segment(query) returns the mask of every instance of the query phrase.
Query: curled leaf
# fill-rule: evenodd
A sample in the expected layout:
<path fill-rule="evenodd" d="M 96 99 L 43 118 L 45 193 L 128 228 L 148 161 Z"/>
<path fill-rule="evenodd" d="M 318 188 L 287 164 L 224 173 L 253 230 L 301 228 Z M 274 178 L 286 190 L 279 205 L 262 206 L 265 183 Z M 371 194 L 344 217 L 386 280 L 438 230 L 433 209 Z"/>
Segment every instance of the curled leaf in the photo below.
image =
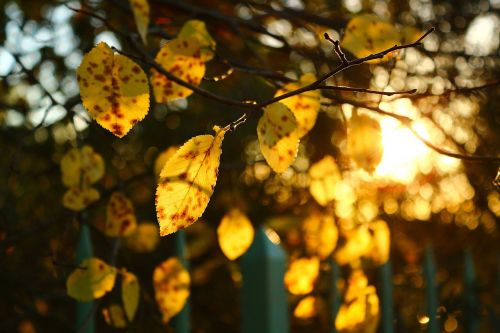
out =
<path fill-rule="evenodd" d="M 242 212 L 237 209 L 233 209 L 223 217 L 217 229 L 219 244 L 223 252 L 229 260 L 235 260 L 246 252 L 252 243 L 254 236 L 254 229 L 249 219 Z"/>
<path fill-rule="evenodd" d="M 373 172 L 382 159 L 383 152 L 381 128 L 379 122 L 372 118 L 366 115 L 358 115 L 354 113 L 348 124 L 348 137 L 347 139 L 348 151 L 351 157 L 356 163 L 360 167 L 369 172 Z"/>
<path fill-rule="evenodd" d="M 110 237 L 117 237 L 126 236 L 132 233 L 137 226 L 136 218 L 134 208 L 132 202 L 122 194 L 118 192 L 112 194 L 107 207 L 107 217 L 105 229 L 105 234 Z"/>
<path fill-rule="evenodd" d="M 285 274 L 285 285 L 289 292 L 295 295 L 302 295 L 310 293 L 314 288 L 314 284 L 319 274 L 319 266 L 320 260 L 316 257 L 312 257 L 310 258 L 301 258 L 293 260 L 289 265 L 288 269 Z"/>
<path fill-rule="evenodd" d="M 217 179 L 221 150 L 221 146 L 226 130 L 215 126 L 215 137 L 211 135 L 203 135 L 195 137 L 186 142 L 167 162 L 161 171 L 160 178 L 156 193 L 156 208 L 160 229 L 160 235 L 164 236 L 173 233 L 194 223 L 203 213 L 207 206 L 214 189 Z"/>
<path fill-rule="evenodd" d="M 309 170 L 309 176 L 310 180 L 309 191 L 314 198 L 320 205 L 325 206 L 335 198 L 335 186 L 337 182 L 341 180 L 341 175 L 338 167 L 333 157 L 328 155 L 311 166 Z"/>
<path fill-rule="evenodd" d="M 69 276 L 66 283 L 68 295 L 77 300 L 82 301 L 88 301 L 99 298 L 103 296 L 112 289 L 115 283 L 116 275 L 116 268 L 95 257 L 91 257 L 82 261 L 79 266 Z"/>
<path fill-rule="evenodd" d="M 121 291 L 122 299 L 126 315 L 129 321 L 132 321 L 138 308 L 140 287 L 137 277 L 132 273 L 128 272 L 124 272 L 122 279 Z"/>
<path fill-rule="evenodd" d="M 127 134 L 136 123 L 144 118 L 149 109 L 149 87 L 147 83 L 147 78 L 144 72 L 135 62 L 120 54 L 114 54 L 113 50 L 105 43 L 101 42 L 85 55 L 77 71 L 77 77 L 83 104 L 91 117 L 97 121 L 100 125 L 120 138 Z"/>

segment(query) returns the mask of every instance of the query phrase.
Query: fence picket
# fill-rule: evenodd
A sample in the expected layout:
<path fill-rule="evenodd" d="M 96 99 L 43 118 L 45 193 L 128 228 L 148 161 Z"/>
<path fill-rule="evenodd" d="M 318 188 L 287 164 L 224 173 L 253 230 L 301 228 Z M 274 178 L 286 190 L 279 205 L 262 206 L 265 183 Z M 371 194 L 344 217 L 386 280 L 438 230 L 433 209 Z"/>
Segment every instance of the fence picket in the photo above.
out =
<path fill-rule="evenodd" d="M 388 333 L 394 333 L 394 313 L 393 294 L 392 273 L 392 269 L 391 260 L 389 260 L 378 268 L 379 279 L 380 287 L 379 293 L 380 297 L 381 319 L 381 332 Z"/>
<path fill-rule="evenodd" d="M 76 307 L 76 331 L 79 333 L 95 333 L 95 325 L 94 304 L 93 300 L 88 302 L 77 302 Z M 89 228 L 87 224 L 82 224 L 80 229 L 79 238 L 76 248 L 76 254 L 75 261 L 76 265 L 80 265 L 81 261 L 92 256 L 93 255 L 91 239 L 90 232 Z"/>
<path fill-rule="evenodd" d="M 473 261 L 473 257 L 471 252 L 468 248 L 464 253 L 464 314 L 465 319 L 464 332 L 467 333 L 474 333 L 478 331 L 479 324 L 478 315 L 478 302 L 475 290 L 475 270 Z"/>
<path fill-rule="evenodd" d="M 176 333 L 190 333 L 190 303 L 189 298 L 182 311 L 178 314 L 172 319 L 172 324 Z M 175 233 L 174 244 L 174 254 L 181 261 L 185 268 L 189 270 L 189 263 L 187 257 L 186 241 L 185 230 L 180 230 Z"/>
<path fill-rule="evenodd" d="M 438 304 L 438 295 L 436 279 L 436 268 L 433 250 L 431 246 L 427 246 L 424 252 L 424 257 L 423 268 L 425 284 L 426 292 L 427 310 L 427 314 L 429 319 L 428 326 L 428 333 L 439 333 L 439 322 L 437 316 Z"/>

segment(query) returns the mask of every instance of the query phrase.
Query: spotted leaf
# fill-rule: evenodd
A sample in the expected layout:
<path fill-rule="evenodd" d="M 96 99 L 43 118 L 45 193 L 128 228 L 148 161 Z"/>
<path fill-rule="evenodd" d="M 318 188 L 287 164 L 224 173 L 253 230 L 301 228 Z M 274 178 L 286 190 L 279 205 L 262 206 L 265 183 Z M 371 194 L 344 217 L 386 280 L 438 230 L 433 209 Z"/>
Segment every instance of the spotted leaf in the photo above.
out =
<path fill-rule="evenodd" d="M 310 91 L 281 100 L 280 103 L 282 103 L 290 109 L 294 115 L 297 123 L 297 127 L 298 137 L 301 138 L 311 130 L 315 124 L 320 107 L 320 91 L 314 90 L 315 91 Z M 279 96 L 312 83 L 317 80 L 313 73 L 303 74 L 298 83 L 288 83 L 281 89 L 276 92 L 275 96 Z"/>
<path fill-rule="evenodd" d="M 180 261 L 176 258 L 170 258 L 155 268 L 153 275 L 153 284 L 155 292 L 155 298 L 162 315 L 163 322 L 167 322 L 174 316 L 182 310 L 185 305 L 190 293 L 189 289 L 190 285 L 190 278 L 189 274 Z"/>
<path fill-rule="evenodd" d="M 168 72 L 180 79 L 195 86 L 199 85 L 205 73 L 205 64 L 200 55 L 200 47 L 199 42 L 195 39 L 188 39 L 178 38 L 170 41 L 160 49 L 156 56 L 155 60 Z M 157 103 L 164 103 L 181 98 L 186 98 L 192 94 L 192 90 L 172 81 L 165 76 L 154 69 L 152 69 L 151 81 Z"/>
<path fill-rule="evenodd" d="M 124 272 L 122 276 L 121 292 L 123 305 L 124 305 L 125 313 L 129 321 L 132 321 L 134 317 L 138 307 L 139 302 L 140 288 L 138 280 L 136 276 L 132 273 L 128 272 Z"/>
<path fill-rule="evenodd" d="M 333 157 L 328 155 L 311 166 L 309 170 L 309 176 L 310 180 L 309 191 L 314 198 L 320 205 L 325 206 L 336 197 L 334 191 L 336 183 L 341 180 L 341 175 L 338 166 Z"/>
<path fill-rule="evenodd" d="M 63 206 L 71 210 L 76 211 L 81 211 L 88 207 L 91 204 L 96 201 L 100 198 L 99 192 L 95 189 L 91 187 L 82 187 L 74 186 L 67 190 L 62 199 Z"/>
<path fill-rule="evenodd" d="M 274 103 L 264 109 L 264 113 L 258 122 L 257 131 L 261 152 L 269 165 L 275 172 L 280 173 L 284 172 L 295 160 L 297 153 L 299 144 L 299 140 L 297 130 L 297 123 L 293 114 L 284 104 L 278 103 Z"/>
<path fill-rule="evenodd" d="M 336 246 L 338 238 L 338 231 L 333 216 L 324 214 L 314 213 L 303 221 L 302 228 L 307 252 L 311 255 L 316 255 L 321 259 L 325 259 L 332 253 Z"/>
<path fill-rule="evenodd" d="M 99 298 L 103 296 L 112 289 L 115 283 L 116 275 L 116 268 L 95 257 L 91 257 L 83 260 L 77 268 L 69 276 L 66 283 L 68 295 L 77 300 L 82 301 L 88 301 Z"/>
<path fill-rule="evenodd" d="M 125 239 L 125 245 L 132 250 L 139 253 L 146 253 L 151 252 L 155 249 L 159 242 L 159 229 L 157 224 L 149 223 L 140 223 Z"/>
<path fill-rule="evenodd" d="M 126 236 L 132 233 L 137 226 L 137 223 L 134 208 L 132 202 L 122 194 L 118 192 L 112 194 L 107 207 L 107 216 L 105 228 L 105 234 L 110 237 L 117 237 Z"/>
<path fill-rule="evenodd" d="M 199 20 L 188 20 L 183 26 L 177 37 L 188 40 L 194 39 L 198 41 L 200 48 L 200 55 L 202 60 L 206 62 L 212 59 L 214 55 L 213 49 L 215 51 L 216 44 L 215 42 L 208 32 L 206 26 L 204 22 Z"/>
<path fill-rule="evenodd" d="M 150 9 L 149 4 L 147 0 L 130 0 L 130 2 L 134 16 L 135 21 L 140 37 L 146 45 L 147 39 L 146 40 L 148 30 L 149 22 Z"/>
<path fill-rule="evenodd" d="M 91 146 L 85 145 L 80 149 L 74 148 L 65 154 L 61 160 L 62 181 L 65 186 L 70 187 L 84 185 L 89 185 L 97 182 L 103 177 L 105 169 L 103 158 L 99 154 L 95 152 Z"/>
<path fill-rule="evenodd" d="M 175 232 L 192 224 L 202 215 L 208 204 L 216 183 L 221 152 L 221 146 L 226 130 L 215 126 L 215 137 L 211 135 L 203 135 L 195 137 L 186 142 L 167 162 L 161 171 L 160 178 L 156 193 L 156 208 L 160 229 L 160 235 L 164 236 Z"/>
<path fill-rule="evenodd" d="M 350 156 L 356 163 L 360 167 L 369 172 L 373 172 L 382 159 L 383 151 L 381 127 L 378 121 L 366 115 L 358 115 L 354 113 L 348 124 L 347 148 Z"/>
<path fill-rule="evenodd" d="M 85 55 L 77 71 L 77 77 L 83 104 L 89 113 L 100 125 L 120 138 L 127 134 L 131 128 L 147 114 L 149 107 L 149 88 L 146 75 L 138 65 L 123 55 L 117 54 L 106 44 L 101 42 Z"/>
<path fill-rule="evenodd" d="M 318 257 L 312 257 L 310 258 L 301 258 L 293 260 L 290 264 L 285 274 L 285 285 L 288 290 L 291 294 L 298 295 L 302 295 L 310 293 L 314 288 L 314 284 L 319 274 L 319 264 L 320 262 Z"/>
<path fill-rule="evenodd" d="M 239 209 L 231 209 L 222 219 L 217 230 L 219 244 L 226 257 L 231 260 L 235 260 L 246 252 L 252 243 L 254 236 L 254 229 L 249 219 Z"/>

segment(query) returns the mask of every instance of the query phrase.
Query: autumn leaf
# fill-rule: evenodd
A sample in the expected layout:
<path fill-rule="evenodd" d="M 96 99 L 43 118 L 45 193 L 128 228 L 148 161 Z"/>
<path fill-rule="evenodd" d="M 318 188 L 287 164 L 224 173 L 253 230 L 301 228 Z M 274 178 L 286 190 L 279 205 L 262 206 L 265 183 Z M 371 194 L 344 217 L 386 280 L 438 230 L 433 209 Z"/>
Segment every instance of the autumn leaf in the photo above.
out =
<path fill-rule="evenodd" d="M 214 51 L 216 46 L 215 42 L 208 32 L 206 26 L 204 22 L 199 20 L 188 20 L 183 26 L 177 37 L 186 40 L 190 40 L 194 39 L 197 41 L 200 48 L 200 55 L 202 60 L 206 62 L 212 59 L 214 55 Z"/>
<path fill-rule="evenodd" d="M 125 313 L 123 307 L 117 304 L 112 304 L 102 309 L 102 314 L 106 323 L 107 324 L 112 327 L 119 328 L 125 328 L 127 325 L 127 321 L 125 317 Z"/>
<path fill-rule="evenodd" d="M 112 194 L 107 207 L 107 218 L 104 233 L 110 237 L 117 237 L 126 236 L 132 233 L 137 226 L 137 223 L 134 208 L 132 202 L 121 193 L 116 192 Z"/>
<path fill-rule="evenodd" d="M 200 84 L 205 72 L 205 63 L 201 57 L 200 52 L 200 45 L 197 39 L 191 39 L 177 38 L 170 41 L 161 48 L 158 52 L 155 59 L 165 70 L 180 79 L 192 85 L 197 86 Z M 158 103 L 164 103 L 181 98 L 186 98 L 192 94 L 192 90 L 172 81 L 156 70 L 152 68 L 151 73 L 151 82 L 153 87 L 155 98 Z"/>
<path fill-rule="evenodd" d="M 132 321 L 138 308 L 140 287 L 137 277 L 132 273 L 128 272 L 124 272 L 122 276 L 121 292 L 122 298 L 123 303 L 126 315 L 129 321 Z"/>
<path fill-rule="evenodd" d="M 136 252 L 141 253 L 146 253 L 151 252 L 155 249 L 159 242 L 159 229 L 157 224 L 149 223 L 140 223 L 124 240 L 125 246 Z"/>
<path fill-rule="evenodd" d="M 314 288 L 314 284 L 319 274 L 319 264 L 320 262 L 318 257 L 312 257 L 310 258 L 301 258 L 291 261 L 287 270 L 285 274 L 285 285 L 288 290 L 291 294 L 298 295 L 302 295 L 310 293 Z"/>
<path fill-rule="evenodd" d="M 144 118 L 149 109 L 149 88 L 146 75 L 138 65 L 123 55 L 117 54 L 106 44 L 101 42 L 85 55 L 77 71 L 77 77 L 83 104 L 92 118 L 96 120 L 100 125 L 120 138 L 127 134 L 136 123 Z"/>
<path fill-rule="evenodd" d="M 343 235 L 345 238 L 345 243 L 341 247 L 337 249 L 334 255 L 335 260 L 339 265 L 343 265 L 356 262 L 363 256 L 368 255 L 372 245 L 372 241 L 370 233 L 365 226 L 361 226 L 354 229 L 344 231 Z"/>
<path fill-rule="evenodd" d="M 99 298 L 103 296 L 112 289 L 115 283 L 116 275 L 116 268 L 95 257 L 91 257 L 83 260 L 80 264 L 69 276 L 66 283 L 68 296 L 80 301 L 88 301 Z"/>
<path fill-rule="evenodd" d="M 80 149 L 74 148 L 69 151 L 62 157 L 60 165 L 61 165 L 62 177 L 63 184 L 68 187 L 79 186 L 82 184 L 87 185 L 94 184 L 102 178 L 104 174 L 105 168 L 103 159 L 100 154 L 96 153 L 91 146 L 85 145 Z"/>
<path fill-rule="evenodd" d="M 100 194 L 96 189 L 89 187 L 85 187 L 81 188 L 76 186 L 67 190 L 63 197 L 62 202 L 63 206 L 71 210 L 79 212 L 87 208 L 91 204 L 96 201 L 100 198 Z"/>
<path fill-rule="evenodd" d="M 312 90 L 314 91 L 309 91 L 283 99 L 280 102 L 290 109 L 290 111 L 294 114 L 297 124 L 298 139 L 300 139 L 312 129 L 315 124 L 320 107 L 320 90 Z M 279 96 L 310 84 L 317 80 L 314 74 L 308 73 L 303 75 L 302 75 L 298 83 L 291 82 L 287 84 L 276 92 L 275 97 Z"/>
<path fill-rule="evenodd" d="M 130 0 L 130 2 L 134 16 L 135 22 L 140 36 L 145 45 L 147 42 L 147 35 L 149 23 L 149 19 L 150 9 L 149 4 L 147 0 Z"/>
<path fill-rule="evenodd" d="M 317 315 L 318 311 L 318 304 L 319 302 L 317 298 L 313 296 L 307 296 L 300 300 L 300 301 L 295 308 L 293 312 L 293 313 L 296 318 L 303 319 L 308 319 L 313 317 Z"/>
<path fill-rule="evenodd" d="M 189 289 L 190 283 L 190 278 L 189 274 L 180 261 L 176 258 L 170 258 L 155 268 L 153 275 L 153 284 L 155 291 L 155 298 L 162 315 L 163 322 L 167 323 L 170 319 L 181 311 L 185 305 L 190 293 Z"/>
<path fill-rule="evenodd" d="M 214 126 L 215 136 L 209 135 L 200 135 L 189 140 L 168 160 L 161 172 L 156 194 L 156 208 L 160 229 L 160 235 L 164 236 L 173 233 L 194 223 L 203 213 L 207 206 L 214 189 L 217 180 L 222 141 L 227 130 Z"/>
<path fill-rule="evenodd" d="M 338 238 L 338 231 L 333 216 L 319 213 L 313 213 L 303 221 L 302 227 L 306 249 L 309 255 L 316 255 L 321 259 L 325 259 L 332 253 L 336 246 Z"/>
<path fill-rule="evenodd" d="M 177 146 L 170 146 L 159 154 L 156 158 L 154 166 L 154 171 L 156 176 L 159 176 L 163 167 L 170 157 L 172 157 L 179 147 Z"/>
<path fill-rule="evenodd" d="M 383 264 L 388 261 L 390 254 L 390 243 L 391 245 L 390 236 L 390 231 L 388 226 L 386 222 L 382 220 L 377 220 L 369 224 L 369 229 L 372 233 L 372 247 L 369 255 L 375 264 L 379 265 Z"/>
<path fill-rule="evenodd" d="M 249 219 L 239 209 L 231 209 L 222 219 L 217 229 L 219 244 L 226 257 L 231 260 L 235 260 L 246 252 L 252 243 L 254 236 L 254 229 Z"/>
<path fill-rule="evenodd" d="M 349 122 L 348 127 L 347 146 L 350 157 L 355 161 L 358 166 L 369 172 L 373 172 L 382 159 L 383 151 L 381 127 L 378 121 L 366 115 L 358 115 L 357 113 L 353 113 L 353 115 Z"/>
<path fill-rule="evenodd" d="M 337 182 L 341 180 L 341 175 L 335 159 L 331 156 L 327 155 L 322 159 L 311 166 L 309 170 L 309 176 L 310 180 L 309 191 L 314 198 L 320 205 L 325 206 L 335 198 L 335 186 Z"/>
<path fill-rule="evenodd" d="M 280 173 L 284 172 L 294 161 L 297 154 L 299 143 L 297 128 L 297 123 L 293 114 L 284 104 L 278 103 L 274 103 L 264 108 L 264 113 L 259 120 L 257 128 L 258 139 L 261 151 L 268 164 L 275 172 Z"/>

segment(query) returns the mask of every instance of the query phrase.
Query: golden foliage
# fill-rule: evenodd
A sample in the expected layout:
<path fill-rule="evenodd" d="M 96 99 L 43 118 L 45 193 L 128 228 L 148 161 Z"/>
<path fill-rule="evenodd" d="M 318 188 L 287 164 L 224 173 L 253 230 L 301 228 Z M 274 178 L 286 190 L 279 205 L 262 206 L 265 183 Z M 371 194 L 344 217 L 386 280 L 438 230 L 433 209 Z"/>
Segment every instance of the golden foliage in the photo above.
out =
<path fill-rule="evenodd" d="M 140 36 L 145 45 L 147 42 L 147 35 L 149 23 L 149 19 L 150 9 L 149 4 L 147 0 L 130 0 L 130 2 L 134 16 L 135 22 Z"/>
<path fill-rule="evenodd" d="M 72 187 L 65 193 L 62 200 L 63 206 L 74 211 L 81 211 L 88 207 L 92 203 L 96 201 L 100 198 L 99 192 L 95 189 L 90 187 L 86 188 Z"/>
<path fill-rule="evenodd" d="M 223 217 L 217 229 L 218 240 L 222 251 L 228 259 L 235 260 L 246 252 L 252 243 L 253 241 L 255 231 L 250 221 L 247 216 L 237 209 L 232 209 Z"/>
<path fill-rule="evenodd" d="M 311 166 L 309 170 L 309 175 L 310 181 L 309 190 L 311 194 L 320 205 L 325 206 L 335 198 L 335 186 L 337 182 L 341 180 L 341 175 L 335 159 L 332 156 L 328 155 Z"/>
<path fill-rule="evenodd" d="M 134 208 L 132 202 L 121 193 L 116 192 L 112 194 L 107 207 L 107 217 L 105 229 L 104 231 L 107 236 L 112 237 L 117 237 L 126 236 L 132 233 L 137 226 L 137 223 Z"/>
<path fill-rule="evenodd" d="M 325 259 L 332 253 L 336 246 L 338 238 L 338 231 L 333 216 L 319 213 L 313 213 L 303 221 L 302 226 L 305 244 L 308 254 L 312 255 L 316 255 L 321 259 Z"/>
<path fill-rule="evenodd" d="M 123 307 L 117 304 L 112 304 L 102 309 L 102 314 L 106 323 L 107 324 L 112 327 L 119 328 L 125 328 L 127 325 L 127 321 L 125 317 L 125 313 Z"/>
<path fill-rule="evenodd" d="M 348 131 L 348 136 L 347 141 L 349 154 L 358 166 L 369 172 L 373 172 L 382 159 L 383 149 L 381 128 L 379 122 L 372 118 L 366 115 L 359 115 L 355 112 L 349 122 Z"/>
<path fill-rule="evenodd" d="M 82 261 L 79 266 L 69 276 L 66 283 L 68 295 L 77 300 L 82 301 L 88 301 L 99 298 L 103 296 L 112 289 L 115 283 L 116 275 L 117 271 L 115 267 L 109 265 L 103 261 L 95 257 L 91 257 Z"/>
<path fill-rule="evenodd" d="M 289 292 L 296 295 L 302 295 L 310 293 L 314 288 L 314 284 L 319 274 L 319 266 L 320 262 L 318 257 L 313 257 L 309 258 L 301 258 L 293 260 L 290 264 L 285 274 L 285 285 Z"/>
<path fill-rule="evenodd" d="M 369 224 L 369 228 L 372 232 L 372 245 L 371 249 L 369 253 L 371 258 L 375 264 L 379 265 L 383 264 L 388 261 L 390 254 L 390 247 L 391 243 L 390 236 L 390 230 L 386 222 L 382 220 L 377 220 Z"/>
<path fill-rule="evenodd" d="M 80 149 L 74 148 L 70 150 L 62 157 L 60 165 L 61 165 L 62 177 L 63 184 L 68 187 L 79 186 L 82 184 L 87 185 L 93 184 L 100 180 L 103 176 L 105 171 L 105 167 L 103 159 L 101 155 L 95 152 L 91 146 L 85 145 Z"/>
<path fill-rule="evenodd" d="M 125 271 L 122 276 L 121 292 L 125 313 L 129 321 L 132 321 L 138 308 L 140 292 L 140 288 L 138 280 L 136 276 L 132 273 Z"/>
<path fill-rule="evenodd" d="M 159 229 L 157 224 L 149 223 L 141 223 L 124 239 L 125 245 L 132 250 L 139 253 L 146 253 L 154 251 L 158 244 L 160 240 L 159 233 Z"/>
<path fill-rule="evenodd" d="M 371 248 L 372 242 L 370 233 L 366 227 L 362 226 L 351 230 L 345 230 L 343 234 L 346 239 L 345 243 L 334 253 L 335 260 L 338 264 L 343 265 L 356 262 L 356 261 L 360 260 L 362 256 L 366 256 L 369 252 Z"/>
<path fill-rule="evenodd" d="M 178 38 L 189 40 L 193 39 L 197 41 L 200 48 L 200 55 L 202 60 L 206 62 L 212 59 L 214 55 L 214 51 L 216 46 L 215 42 L 208 32 L 205 23 L 199 20 L 188 20 L 183 26 L 181 30 L 178 35 Z"/>
<path fill-rule="evenodd" d="M 306 297 L 300 300 L 300 301 L 295 308 L 293 313 L 296 318 L 303 319 L 308 319 L 313 317 L 317 315 L 318 309 L 318 300 L 316 297 L 312 296 L 306 296 Z"/>
<path fill-rule="evenodd" d="M 156 158 L 154 166 L 154 172 L 156 176 L 159 176 L 163 167 L 170 157 L 172 157 L 179 147 L 177 146 L 170 146 L 161 152 Z"/>

